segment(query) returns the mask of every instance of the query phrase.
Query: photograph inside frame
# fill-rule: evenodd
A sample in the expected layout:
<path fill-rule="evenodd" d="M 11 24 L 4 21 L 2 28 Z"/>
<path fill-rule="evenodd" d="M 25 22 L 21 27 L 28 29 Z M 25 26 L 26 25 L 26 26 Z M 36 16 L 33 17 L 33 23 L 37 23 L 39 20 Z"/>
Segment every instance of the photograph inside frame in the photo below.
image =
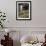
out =
<path fill-rule="evenodd" d="M 24 1 L 26 2 L 21 1 L 23 2 L 19 1 L 17 3 L 17 18 L 20 19 L 30 19 L 31 13 L 30 12 L 31 8 L 30 10 L 31 6 L 31 2 L 30 1 L 28 2 Z"/>

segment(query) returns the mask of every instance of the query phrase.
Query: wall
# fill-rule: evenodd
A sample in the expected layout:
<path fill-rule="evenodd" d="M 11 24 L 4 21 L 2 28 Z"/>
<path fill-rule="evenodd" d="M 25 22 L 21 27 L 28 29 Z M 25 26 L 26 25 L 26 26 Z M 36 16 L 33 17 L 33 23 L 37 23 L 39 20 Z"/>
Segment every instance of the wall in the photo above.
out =
<path fill-rule="evenodd" d="M 26 33 L 27 34 L 29 30 L 29 33 L 32 31 L 46 31 L 46 0 L 32 0 L 32 20 L 28 20 L 20 21 L 22 20 L 17 21 L 16 18 L 16 0 L 0 0 L 0 10 L 4 11 L 5 13 L 6 11 L 7 21 L 6 23 L 5 21 L 5 27 L 8 27 L 8 29 L 13 29 L 15 31 L 21 31 L 20 34 L 21 32 L 20 37 L 22 35 Z M 22 32 L 27 31 L 24 33 Z M 21 0 L 21 1 L 22 1 L 23 0 Z M 46 33 L 46 32 L 45 32 L 45 33 Z M 23 34 L 22 34 L 22 33 L 23 33 Z"/>
<path fill-rule="evenodd" d="M 29 20 L 19 21 L 21 20 L 17 21 L 16 18 L 16 0 L 0 0 L 0 10 L 7 12 L 6 13 L 6 14 L 8 21 L 5 26 L 8 27 L 46 27 L 46 0 L 42 1 L 44 0 L 32 0 L 32 20 L 27 21 Z"/>
<path fill-rule="evenodd" d="M 38 38 L 38 40 L 42 41 L 45 41 L 43 39 L 45 35 L 45 33 L 46 31 L 30 31 L 32 32 L 28 31 L 15 31 L 11 30 L 13 31 L 9 32 L 9 38 L 10 36 L 13 40 L 13 46 L 20 46 L 20 44 L 21 46 L 20 41 L 23 36 L 33 36 L 34 38 L 34 36 Z M 5 40 L 3 39 L 5 39 L 4 35 L 7 35 L 7 33 L 3 31 L 0 31 L 0 42 L 1 44 L 1 39 Z M 41 39 L 42 39 L 43 40 L 41 40 Z"/>

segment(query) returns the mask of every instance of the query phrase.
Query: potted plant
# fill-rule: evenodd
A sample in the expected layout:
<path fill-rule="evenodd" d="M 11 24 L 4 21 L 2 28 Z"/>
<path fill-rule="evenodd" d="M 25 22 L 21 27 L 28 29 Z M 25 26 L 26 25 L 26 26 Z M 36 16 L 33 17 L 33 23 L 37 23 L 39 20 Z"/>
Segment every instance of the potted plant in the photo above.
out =
<path fill-rule="evenodd" d="M 6 19 L 6 16 L 4 12 L 0 11 L 0 27 L 3 28 L 4 27 L 4 23 Z"/>

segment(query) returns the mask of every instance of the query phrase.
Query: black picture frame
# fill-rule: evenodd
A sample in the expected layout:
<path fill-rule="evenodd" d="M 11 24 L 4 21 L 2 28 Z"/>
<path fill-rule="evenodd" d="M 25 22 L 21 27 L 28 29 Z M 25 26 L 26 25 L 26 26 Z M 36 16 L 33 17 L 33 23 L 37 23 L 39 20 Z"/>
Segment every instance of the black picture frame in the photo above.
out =
<path fill-rule="evenodd" d="M 32 19 L 31 15 L 32 15 L 31 11 L 32 13 L 32 3 L 31 2 L 33 1 L 16 1 L 16 20 L 31 20 Z"/>

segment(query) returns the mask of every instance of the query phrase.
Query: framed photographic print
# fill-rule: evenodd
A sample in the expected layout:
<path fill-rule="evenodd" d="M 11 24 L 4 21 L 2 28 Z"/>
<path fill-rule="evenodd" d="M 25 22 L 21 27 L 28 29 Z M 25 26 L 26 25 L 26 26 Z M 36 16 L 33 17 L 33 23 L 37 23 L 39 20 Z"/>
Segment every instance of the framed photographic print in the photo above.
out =
<path fill-rule="evenodd" d="M 16 20 L 31 20 L 31 1 L 16 1 Z"/>

